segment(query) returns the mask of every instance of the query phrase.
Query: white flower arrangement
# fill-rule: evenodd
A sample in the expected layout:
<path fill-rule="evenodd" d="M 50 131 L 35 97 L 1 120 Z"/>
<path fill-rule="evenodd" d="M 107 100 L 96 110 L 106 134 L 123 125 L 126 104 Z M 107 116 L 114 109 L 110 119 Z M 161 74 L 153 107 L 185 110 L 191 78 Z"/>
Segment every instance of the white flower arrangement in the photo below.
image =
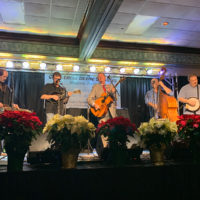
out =
<path fill-rule="evenodd" d="M 62 151 L 66 151 L 70 148 L 72 147 L 77 148 L 82 148 L 86 145 L 87 145 L 88 140 L 89 140 L 95 136 L 95 131 L 96 129 L 94 125 L 82 116 L 78 116 L 74 117 L 71 115 L 65 115 L 63 116 L 56 114 L 52 119 L 47 122 L 42 132 L 48 134 L 48 140 L 51 144 L 53 148 L 54 147 Z"/>
<path fill-rule="evenodd" d="M 140 145 L 144 148 L 148 148 L 153 145 L 160 146 L 162 142 L 163 143 L 166 145 L 169 145 L 175 137 L 177 132 L 177 127 L 176 122 L 172 122 L 168 120 L 170 119 L 159 119 L 151 118 L 149 122 L 147 122 L 141 123 L 140 127 L 138 128 L 138 132 L 140 136 Z"/>

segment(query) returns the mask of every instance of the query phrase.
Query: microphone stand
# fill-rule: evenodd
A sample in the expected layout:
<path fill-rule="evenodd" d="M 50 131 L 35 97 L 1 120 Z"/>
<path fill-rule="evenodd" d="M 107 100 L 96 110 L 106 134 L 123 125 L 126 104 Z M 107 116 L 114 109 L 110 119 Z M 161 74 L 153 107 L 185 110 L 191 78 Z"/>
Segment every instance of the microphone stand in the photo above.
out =
<path fill-rule="evenodd" d="M 114 88 L 114 85 L 112 79 L 110 78 L 110 74 L 107 78 L 108 78 L 113 86 Z M 116 88 L 115 88 L 118 95 L 120 96 L 120 95 Z"/>
<path fill-rule="evenodd" d="M 13 76 L 13 72 L 11 72 L 11 108 L 13 108 L 14 100 L 14 83 Z"/>

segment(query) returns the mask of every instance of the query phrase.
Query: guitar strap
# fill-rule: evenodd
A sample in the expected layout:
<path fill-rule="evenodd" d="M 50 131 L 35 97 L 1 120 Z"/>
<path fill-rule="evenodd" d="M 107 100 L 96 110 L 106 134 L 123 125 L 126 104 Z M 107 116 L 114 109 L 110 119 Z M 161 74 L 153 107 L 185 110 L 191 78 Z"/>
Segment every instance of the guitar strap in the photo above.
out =
<path fill-rule="evenodd" d="M 199 87 L 197 83 L 197 99 L 199 99 Z M 196 111 L 194 111 L 195 116 L 196 115 Z"/>

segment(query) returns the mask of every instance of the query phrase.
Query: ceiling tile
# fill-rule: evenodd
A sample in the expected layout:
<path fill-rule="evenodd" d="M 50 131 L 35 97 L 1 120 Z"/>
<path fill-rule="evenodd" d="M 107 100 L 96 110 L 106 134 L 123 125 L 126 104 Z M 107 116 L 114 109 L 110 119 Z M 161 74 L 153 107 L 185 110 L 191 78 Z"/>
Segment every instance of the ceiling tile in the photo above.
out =
<path fill-rule="evenodd" d="M 40 27 L 47 25 L 48 27 L 49 22 L 49 18 L 45 17 L 31 16 L 29 15 L 25 17 L 25 21 L 28 26 L 42 26 Z"/>
<path fill-rule="evenodd" d="M 136 15 L 128 13 L 117 12 L 111 23 L 123 24 L 127 24 L 127 25 L 131 23 L 131 22 L 134 18 Z"/>
<path fill-rule="evenodd" d="M 127 28 L 127 25 L 121 24 L 117 24 L 111 23 L 113 24 L 110 24 L 106 31 L 106 33 L 124 33 Z"/>
<path fill-rule="evenodd" d="M 40 16 L 45 17 L 49 17 L 50 10 L 50 6 L 49 5 L 45 5 L 37 3 L 25 3 L 25 15 Z"/>
<path fill-rule="evenodd" d="M 146 1 L 147 0 L 124 0 L 121 5 L 118 11 L 124 13 L 138 14 L 140 10 Z"/>
<path fill-rule="evenodd" d="M 194 9 L 190 10 L 190 12 L 185 16 L 183 17 L 191 20 L 200 20 L 200 8 L 192 8 Z"/>
<path fill-rule="evenodd" d="M 78 2 L 78 0 L 52 0 L 52 4 L 58 6 L 75 7 L 76 7 Z"/>
<path fill-rule="evenodd" d="M 171 29 L 188 30 L 195 30 L 198 25 L 199 25 L 200 21 L 198 22 L 199 21 L 186 20 L 182 19 L 166 18 L 161 18 L 159 19 L 154 23 L 153 27 L 161 28 L 166 29 Z M 164 22 L 168 22 L 169 24 L 166 26 L 163 25 Z"/>
<path fill-rule="evenodd" d="M 46 4 L 50 4 L 51 0 L 22 0 L 25 2 L 33 3 Z"/>
<path fill-rule="evenodd" d="M 172 5 L 160 3 L 147 2 L 141 10 L 140 13 L 142 15 L 159 16 L 163 17 L 176 18 L 183 18 L 193 10 L 193 7 L 181 6 L 176 5 Z"/>
<path fill-rule="evenodd" d="M 151 2 L 167 3 L 171 4 L 182 5 L 190 6 L 197 7 L 195 6 L 200 7 L 200 1 L 198 0 L 151 0 Z"/>
<path fill-rule="evenodd" d="M 75 12 L 75 8 L 66 7 L 62 6 L 64 7 L 58 6 L 54 6 L 53 5 L 52 10 L 51 16 L 55 18 L 68 19 L 73 19 L 74 17 Z"/>
<path fill-rule="evenodd" d="M 51 30 L 55 29 L 54 28 L 61 30 L 65 30 L 71 28 L 72 24 L 72 20 L 68 19 L 69 20 L 64 19 L 52 18 L 50 24 Z"/>

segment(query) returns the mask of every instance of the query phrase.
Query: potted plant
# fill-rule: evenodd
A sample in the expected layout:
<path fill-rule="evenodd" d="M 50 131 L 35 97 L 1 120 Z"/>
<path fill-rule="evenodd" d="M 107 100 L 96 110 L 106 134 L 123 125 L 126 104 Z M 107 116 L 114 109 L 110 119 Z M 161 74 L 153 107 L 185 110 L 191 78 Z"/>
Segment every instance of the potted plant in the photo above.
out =
<path fill-rule="evenodd" d="M 172 122 L 167 119 L 158 119 L 152 118 L 147 122 L 141 123 L 141 124 L 138 129 L 138 133 L 140 134 L 140 144 L 142 147 L 150 150 L 150 155 L 152 160 L 155 165 L 163 165 L 164 163 L 164 152 L 166 148 L 170 146 L 174 140 L 177 132 L 177 126 L 175 122 Z"/>
<path fill-rule="evenodd" d="M 188 146 L 188 149 L 192 156 L 194 162 L 196 163 L 200 163 L 200 116 L 198 115 L 181 115 L 180 117 L 179 115 L 179 120 L 176 122 L 178 127 L 179 142 L 180 142 L 184 143 L 187 148 Z"/>
<path fill-rule="evenodd" d="M 31 144 L 32 139 L 36 138 L 36 135 L 40 134 L 42 130 L 42 123 L 36 115 L 37 114 L 25 111 L 4 111 L 4 112 L 0 114 L 0 140 L 4 140 L 5 148 L 6 152 L 8 156 L 8 163 L 7 167 L 8 171 L 21 171 L 23 167 L 23 163 L 25 154 L 28 150 L 28 149 Z"/>
<path fill-rule="evenodd" d="M 128 118 L 125 118 L 121 116 L 107 120 L 106 122 L 101 122 L 98 126 L 96 132 L 99 136 L 102 136 L 106 138 L 104 138 L 107 142 L 107 157 L 105 158 L 107 162 L 116 165 L 122 165 L 127 163 L 129 159 L 129 155 L 127 149 L 127 144 L 129 141 L 129 137 L 134 137 L 135 133 L 136 129 L 137 131 L 135 124 L 131 122 Z"/>
<path fill-rule="evenodd" d="M 62 158 L 62 167 L 65 168 L 75 168 L 76 166 L 78 155 L 82 149 L 89 143 L 87 142 L 95 136 L 95 129 L 96 129 L 94 125 L 82 116 L 78 116 L 74 117 L 71 115 L 66 115 L 62 116 L 58 114 L 48 121 L 43 130 L 43 133 L 48 134 L 47 138 L 50 143 L 52 148 L 61 152 Z"/>

